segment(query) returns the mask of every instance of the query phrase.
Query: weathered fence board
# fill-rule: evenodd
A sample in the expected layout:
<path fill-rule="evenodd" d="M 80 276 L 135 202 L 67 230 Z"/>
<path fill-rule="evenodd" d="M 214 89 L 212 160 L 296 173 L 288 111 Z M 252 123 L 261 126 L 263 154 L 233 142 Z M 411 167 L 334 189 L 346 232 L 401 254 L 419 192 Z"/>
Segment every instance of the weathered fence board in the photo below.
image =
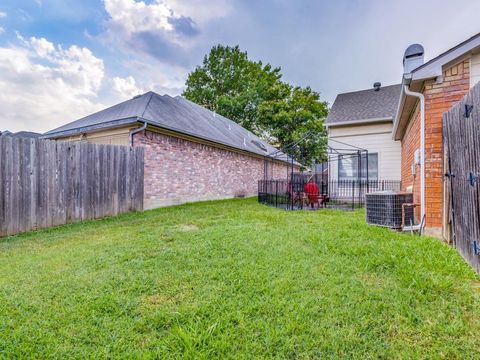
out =
<path fill-rule="evenodd" d="M 448 239 L 464 258 L 480 273 L 480 89 L 478 83 L 464 98 L 447 112 L 443 114 L 443 134 L 445 181 L 445 194 L 448 198 L 444 198 L 446 215 L 443 217 L 449 221 L 444 228 Z M 466 117 L 466 106 L 473 106 L 473 111 Z M 475 244 L 479 246 L 477 254 L 475 251 Z M 478 181 L 472 181 L 477 176 L 479 176 Z"/>
<path fill-rule="evenodd" d="M 0 136 L 0 236 L 12 235 L 21 232 L 85 220 L 114 215 L 129 211 L 143 209 L 143 182 L 144 150 L 140 148 L 72 142 L 58 142 L 46 140 Z"/>

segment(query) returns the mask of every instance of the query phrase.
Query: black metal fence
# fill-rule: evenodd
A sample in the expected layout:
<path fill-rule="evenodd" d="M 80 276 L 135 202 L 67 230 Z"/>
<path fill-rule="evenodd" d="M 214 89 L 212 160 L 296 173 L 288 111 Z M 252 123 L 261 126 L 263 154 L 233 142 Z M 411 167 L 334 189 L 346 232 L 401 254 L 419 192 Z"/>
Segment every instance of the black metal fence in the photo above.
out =
<path fill-rule="evenodd" d="M 401 181 L 385 180 L 328 180 L 324 175 L 317 175 L 293 174 L 290 180 L 260 180 L 258 186 L 258 201 L 269 206 L 291 210 L 301 210 L 299 209 L 311 210 L 323 208 L 338 208 L 346 210 L 353 210 L 356 208 L 363 207 L 365 203 L 365 194 L 372 192 L 383 191 L 401 191 Z"/>

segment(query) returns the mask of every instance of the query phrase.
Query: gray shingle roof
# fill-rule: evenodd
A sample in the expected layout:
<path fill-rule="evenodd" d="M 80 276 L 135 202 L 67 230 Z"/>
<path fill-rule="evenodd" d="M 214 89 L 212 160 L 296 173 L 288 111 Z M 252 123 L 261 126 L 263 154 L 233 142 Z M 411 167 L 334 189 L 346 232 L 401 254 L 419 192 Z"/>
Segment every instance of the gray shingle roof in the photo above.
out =
<path fill-rule="evenodd" d="M 326 120 L 327 125 L 334 125 L 342 123 L 361 122 L 367 122 L 368 120 L 393 119 L 396 113 L 401 93 L 401 84 L 382 87 L 377 91 L 370 89 L 340 94 L 337 96 Z"/>
<path fill-rule="evenodd" d="M 167 95 L 162 96 L 153 92 L 148 92 L 139 96 L 49 131 L 42 136 L 46 138 L 52 138 L 76 134 L 93 130 L 146 121 L 151 125 L 156 126 L 216 143 L 262 155 L 270 155 L 278 150 L 236 123 L 224 117 L 179 96 L 173 98 Z M 283 154 L 275 157 L 282 160 L 287 160 Z"/>

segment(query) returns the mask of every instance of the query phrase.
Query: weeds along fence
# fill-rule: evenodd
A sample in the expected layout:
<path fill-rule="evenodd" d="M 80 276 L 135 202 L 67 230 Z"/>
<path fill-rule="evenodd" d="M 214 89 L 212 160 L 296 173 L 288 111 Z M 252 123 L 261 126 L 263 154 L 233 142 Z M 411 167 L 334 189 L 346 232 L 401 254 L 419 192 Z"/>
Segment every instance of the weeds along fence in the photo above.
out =
<path fill-rule="evenodd" d="M 133 210 L 143 210 L 143 172 L 144 150 L 140 148 L 72 142 L 59 142 L 47 140 L 20 138 L 0 136 L 0 236 L 11 235 L 22 232 L 85 220 L 105 217 Z"/>
<path fill-rule="evenodd" d="M 313 195 L 307 185 L 309 181 L 309 176 L 292 176 L 292 180 L 260 180 L 258 186 L 258 202 L 271 206 L 291 210 L 328 208 L 337 208 L 347 210 L 352 210 L 365 206 L 365 194 L 372 192 L 383 191 L 401 191 L 401 181 L 385 180 L 330 180 L 322 175 L 313 177 L 310 182 L 315 184 Z"/>

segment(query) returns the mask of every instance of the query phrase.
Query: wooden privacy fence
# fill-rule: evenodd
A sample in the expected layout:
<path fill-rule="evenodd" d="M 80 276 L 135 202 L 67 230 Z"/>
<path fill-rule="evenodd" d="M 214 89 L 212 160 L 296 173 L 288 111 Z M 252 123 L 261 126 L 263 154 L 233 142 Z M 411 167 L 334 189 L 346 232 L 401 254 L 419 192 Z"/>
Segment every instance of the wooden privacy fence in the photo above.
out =
<path fill-rule="evenodd" d="M 45 140 L 0 136 L 0 236 L 10 235 L 26 231 L 79 221 L 114 215 L 133 210 L 143 210 L 143 172 L 144 150 L 140 148 L 72 142 L 60 142 Z"/>
<path fill-rule="evenodd" d="M 444 224 L 444 231 L 451 242 L 458 250 L 461 255 L 480 273 L 480 130 L 480 83 L 473 87 L 463 100 L 458 103 L 447 112 L 443 114 L 443 137 L 445 178 L 444 182 Z"/>

